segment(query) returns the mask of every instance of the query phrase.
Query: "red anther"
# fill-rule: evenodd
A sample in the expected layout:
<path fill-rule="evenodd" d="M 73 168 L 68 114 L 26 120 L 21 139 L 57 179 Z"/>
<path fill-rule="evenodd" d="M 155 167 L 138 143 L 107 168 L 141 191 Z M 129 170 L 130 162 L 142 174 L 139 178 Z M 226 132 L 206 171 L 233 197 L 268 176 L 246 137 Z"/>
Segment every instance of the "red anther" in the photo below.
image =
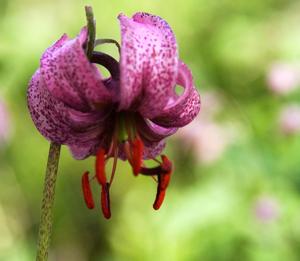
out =
<path fill-rule="evenodd" d="M 159 177 L 159 184 L 158 182 L 160 190 L 166 190 L 169 184 L 171 176 L 171 173 L 166 173 L 168 174 L 161 174 Z"/>
<path fill-rule="evenodd" d="M 82 187 L 84 198 L 86 204 L 89 209 L 93 209 L 94 207 L 94 202 L 90 185 L 89 178 L 89 172 L 85 172 L 82 177 Z"/>
<path fill-rule="evenodd" d="M 104 185 L 106 184 L 105 167 L 105 150 L 102 148 L 100 148 L 96 156 L 96 161 L 95 165 L 96 173 L 96 177 L 99 183 L 99 184 Z"/>
<path fill-rule="evenodd" d="M 131 153 L 132 151 L 132 167 L 134 175 L 136 176 L 139 174 L 143 161 L 143 157 L 144 145 L 141 139 L 139 138 L 135 138 L 132 142 Z"/>
<path fill-rule="evenodd" d="M 170 180 L 172 172 L 172 162 L 164 155 L 161 156 L 162 160 L 161 169 L 161 173 L 158 174 L 158 181 L 157 192 L 155 201 L 153 205 L 154 210 L 158 210 L 162 204 L 165 197 L 167 187 L 168 187 Z"/>
<path fill-rule="evenodd" d="M 171 173 L 172 171 L 172 163 L 168 158 L 166 155 L 161 155 L 162 162 L 161 166 L 165 173 Z"/>
<path fill-rule="evenodd" d="M 156 210 L 158 210 L 161 206 L 164 200 L 165 196 L 166 190 L 159 190 L 159 189 L 158 187 L 157 192 L 155 202 L 154 201 L 153 208 Z"/>
<path fill-rule="evenodd" d="M 111 217 L 110 206 L 109 188 L 109 183 L 104 184 L 106 185 L 102 185 L 101 198 L 101 205 L 103 214 L 106 219 L 109 219 Z"/>
<path fill-rule="evenodd" d="M 171 171 L 170 173 L 164 174 L 160 174 L 158 177 L 158 181 L 157 192 L 155 201 L 153 205 L 153 208 L 156 210 L 158 210 L 162 204 L 165 197 L 166 191 L 167 188 L 170 181 L 171 175 Z"/>

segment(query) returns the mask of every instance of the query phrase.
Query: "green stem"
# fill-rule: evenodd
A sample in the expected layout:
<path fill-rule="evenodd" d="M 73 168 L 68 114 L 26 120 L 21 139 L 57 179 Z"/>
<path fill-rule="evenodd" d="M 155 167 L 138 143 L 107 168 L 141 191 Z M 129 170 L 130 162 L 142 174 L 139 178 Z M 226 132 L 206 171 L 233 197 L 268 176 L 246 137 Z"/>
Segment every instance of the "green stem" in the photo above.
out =
<path fill-rule="evenodd" d="M 118 49 L 119 55 L 121 51 L 121 47 L 120 45 L 116 40 L 112 39 L 96 39 L 94 44 L 95 46 L 95 47 L 99 45 L 108 43 L 115 44 Z"/>
<path fill-rule="evenodd" d="M 93 10 L 91 6 L 85 6 L 86 17 L 87 21 L 88 37 L 88 39 L 86 47 L 86 53 L 88 58 L 90 59 L 92 55 L 92 53 L 94 49 L 96 32 L 95 19 L 94 20 Z"/>
<path fill-rule="evenodd" d="M 53 214 L 52 211 L 53 207 L 57 174 L 60 152 L 61 145 L 53 142 L 51 142 L 49 151 L 48 160 L 45 179 L 41 212 L 41 219 L 39 229 L 38 241 L 37 254 L 36 261 L 46 261 L 48 258 L 48 252 L 51 236 Z M 89 59 L 90 59 L 94 48 L 96 31 L 95 28 L 95 22 L 93 14 L 92 6 L 86 6 L 85 8 L 87 20 L 88 35 L 88 39 L 86 47 L 86 52 Z"/>
<path fill-rule="evenodd" d="M 52 213 L 55 191 L 55 187 L 59 160 L 60 152 L 61 145 L 52 142 L 50 145 L 46 172 L 44 184 L 43 198 L 42 202 L 41 213 L 41 219 L 39 228 L 38 243 L 37 255 L 36 260 L 39 261 L 46 261 L 48 257 L 48 250 L 50 242 L 51 235 L 53 214 Z"/>

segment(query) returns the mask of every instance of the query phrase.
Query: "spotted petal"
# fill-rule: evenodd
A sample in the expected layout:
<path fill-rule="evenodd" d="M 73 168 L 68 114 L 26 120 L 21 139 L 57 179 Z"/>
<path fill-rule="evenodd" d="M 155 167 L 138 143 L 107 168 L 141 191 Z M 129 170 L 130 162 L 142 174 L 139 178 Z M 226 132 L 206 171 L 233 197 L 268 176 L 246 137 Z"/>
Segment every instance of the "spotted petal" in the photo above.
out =
<path fill-rule="evenodd" d="M 69 148 L 74 158 L 80 160 L 78 159 L 83 159 L 91 155 L 94 155 L 95 153 L 95 152 L 99 146 L 99 142 L 97 139 L 93 139 L 93 140 L 83 143 L 75 144 L 69 146 Z"/>
<path fill-rule="evenodd" d="M 151 110 L 151 117 L 157 116 L 161 110 L 165 107 L 169 98 L 174 92 L 173 88 L 176 82 L 178 63 L 178 59 L 177 46 L 174 34 L 168 24 L 160 17 L 144 13 L 136 13 L 133 18 L 129 18 L 122 14 L 119 15 L 121 27 L 122 42 L 120 67 L 121 71 L 120 96 L 120 110 L 124 110 L 133 107 L 138 107 L 141 114 L 147 118 Z"/>
<path fill-rule="evenodd" d="M 41 59 L 41 72 L 46 86 L 52 95 L 74 109 L 82 111 L 87 111 L 96 104 L 109 103 L 112 99 L 112 94 L 103 83 L 101 75 L 96 66 L 90 63 L 87 58 L 84 51 L 83 46 L 87 38 L 87 32 L 86 28 L 83 28 L 77 38 L 70 40 L 65 35 L 52 46 L 46 50 Z"/>
<path fill-rule="evenodd" d="M 175 99 L 170 97 L 168 105 L 157 118 L 150 119 L 155 123 L 161 126 L 168 127 L 181 127 L 186 125 L 192 121 L 200 111 L 200 97 L 194 85 L 192 75 L 190 71 L 186 65 L 182 62 L 180 62 L 177 80 L 177 84 L 178 84 L 185 88 L 183 94 Z"/>
<path fill-rule="evenodd" d="M 164 140 L 163 140 L 159 142 L 152 142 L 148 143 L 147 141 L 144 141 L 144 146 L 145 144 L 143 158 L 146 159 L 151 159 L 156 157 L 161 154 L 162 151 L 164 150 L 165 146 L 166 145 Z"/>
<path fill-rule="evenodd" d="M 51 95 L 51 94 L 45 86 L 44 80 L 41 76 L 40 70 L 37 70 L 30 81 L 27 95 L 29 110 L 34 123 L 41 134 L 51 141 L 62 144 L 70 145 L 88 142 L 97 138 L 102 131 L 101 125 L 99 123 L 104 119 L 98 118 L 99 124 L 95 119 L 96 116 L 93 113 L 85 114 L 79 112 L 74 116 L 74 110 L 69 107 Z"/>
<path fill-rule="evenodd" d="M 136 123 L 139 134 L 143 140 L 147 140 L 149 142 L 158 142 L 169 136 L 174 134 L 177 130 L 177 128 L 168 128 L 162 127 L 154 123 L 149 120 L 144 119 L 140 117 L 139 116 Z"/>

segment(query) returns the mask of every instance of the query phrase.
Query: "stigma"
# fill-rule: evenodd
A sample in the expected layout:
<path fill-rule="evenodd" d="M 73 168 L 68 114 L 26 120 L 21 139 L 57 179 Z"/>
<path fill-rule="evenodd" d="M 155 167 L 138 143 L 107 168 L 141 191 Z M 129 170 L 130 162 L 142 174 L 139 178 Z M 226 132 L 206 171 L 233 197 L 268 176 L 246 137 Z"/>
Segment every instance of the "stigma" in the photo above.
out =
<path fill-rule="evenodd" d="M 140 137 L 136 127 L 134 113 L 128 113 L 120 112 L 116 114 L 115 123 L 110 145 L 108 148 L 100 147 L 96 155 L 95 162 L 95 173 L 93 177 L 89 178 L 89 172 L 85 172 L 82 177 L 82 187 L 84 199 L 87 206 L 90 210 L 94 208 L 94 201 L 90 184 L 90 182 L 95 180 L 101 189 L 100 200 L 103 216 L 107 219 L 111 218 L 110 197 L 110 189 L 116 172 L 119 153 L 119 148 L 122 147 L 127 160 L 131 166 L 133 175 L 138 176 L 139 174 L 151 177 L 154 179 L 157 184 L 157 190 L 155 199 L 152 207 L 156 210 L 160 208 L 164 200 L 167 188 L 169 184 L 172 172 L 172 163 L 166 155 L 161 155 L 161 160 L 154 158 L 152 158 L 158 165 L 154 167 L 148 168 L 143 160 L 144 148 L 144 143 Z M 111 158 L 113 161 L 109 180 L 107 179 L 106 170 L 106 165 Z"/>

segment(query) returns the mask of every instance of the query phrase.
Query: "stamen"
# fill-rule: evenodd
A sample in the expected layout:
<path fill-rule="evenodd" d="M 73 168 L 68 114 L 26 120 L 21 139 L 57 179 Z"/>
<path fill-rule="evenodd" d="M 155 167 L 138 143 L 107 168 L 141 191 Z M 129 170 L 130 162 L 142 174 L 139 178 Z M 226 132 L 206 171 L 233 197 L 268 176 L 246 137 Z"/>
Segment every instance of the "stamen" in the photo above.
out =
<path fill-rule="evenodd" d="M 84 173 L 82 177 L 82 189 L 84 197 L 84 198 L 86 205 L 89 209 L 93 209 L 94 207 L 94 202 L 90 185 L 89 178 L 89 173 L 88 171 Z"/>
<path fill-rule="evenodd" d="M 109 184 L 111 185 L 113 181 L 116 170 L 118 157 L 118 146 L 117 144 L 114 152 L 114 159 L 113 163 L 112 172 Z"/>
<path fill-rule="evenodd" d="M 167 173 L 169 174 L 163 174 L 158 176 L 158 181 L 157 192 L 154 204 L 153 203 L 153 208 L 156 210 L 158 210 L 162 204 L 164 200 L 166 192 L 166 190 L 168 186 L 170 180 L 171 174 L 172 173 Z"/>
<path fill-rule="evenodd" d="M 110 145 L 107 155 L 106 159 L 107 159 L 114 155 L 114 149 L 115 139 L 115 135 L 113 135 L 113 139 Z"/>
<path fill-rule="evenodd" d="M 124 151 L 128 160 L 131 165 L 133 165 L 131 152 L 130 149 L 130 145 L 128 141 L 127 140 L 124 144 Z"/>
<path fill-rule="evenodd" d="M 133 140 L 136 134 L 135 125 L 134 121 L 132 117 L 133 116 L 129 114 L 125 114 L 125 128 L 128 136 L 128 140 L 131 141 Z"/>
<path fill-rule="evenodd" d="M 161 206 L 164 200 L 165 196 L 166 190 L 161 190 L 163 191 L 157 190 L 157 193 L 155 201 L 153 205 L 153 208 L 156 210 L 158 210 Z"/>
<path fill-rule="evenodd" d="M 162 163 L 161 165 L 164 171 L 167 173 L 171 174 L 172 170 L 172 163 L 168 158 L 166 155 L 161 155 Z"/>
<path fill-rule="evenodd" d="M 106 184 L 105 167 L 105 150 L 102 148 L 100 148 L 96 156 L 96 161 L 95 165 L 96 171 L 96 177 L 98 181 L 98 183 L 102 185 Z"/>
<path fill-rule="evenodd" d="M 155 158 L 152 158 L 152 160 L 159 164 L 161 164 L 161 162 Z"/>
<path fill-rule="evenodd" d="M 141 167 L 143 163 L 143 157 L 144 145 L 141 139 L 139 138 L 137 138 L 132 141 L 132 147 L 131 152 L 132 150 L 132 166 L 134 175 L 136 176 L 139 174 Z"/>
<path fill-rule="evenodd" d="M 156 210 L 158 210 L 161 206 L 165 197 L 166 191 L 167 188 L 170 181 L 171 176 L 172 172 L 172 162 L 164 155 L 161 156 L 162 162 L 161 167 L 163 171 L 164 172 L 159 173 L 158 177 L 158 181 L 157 192 L 154 204 L 153 203 L 153 208 Z"/>
<path fill-rule="evenodd" d="M 159 166 L 151 168 L 141 167 L 139 173 L 146 176 L 152 176 L 159 175 L 163 173 L 163 170 L 161 166 Z"/>
<path fill-rule="evenodd" d="M 101 206 L 103 214 L 106 219 L 109 219 L 111 217 L 110 206 L 109 188 L 109 183 L 104 184 L 106 185 L 102 185 L 101 198 Z"/>
<path fill-rule="evenodd" d="M 153 180 L 157 183 L 158 183 L 158 181 L 156 177 L 155 176 L 151 176 Z"/>
<path fill-rule="evenodd" d="M 156 167 L 151 168 L 141 167 L 139 173 L 140 173 L 147 176 L 150 176 L 159 175 L 157 176 L 171 174 L 172 170 L 172 162 L 164 155 L 162 155 L 161 158 L 162 158 L 162 162 L 159 161 L 155 159 L 155 161 L 159 163 L 160 165 Z"/>

